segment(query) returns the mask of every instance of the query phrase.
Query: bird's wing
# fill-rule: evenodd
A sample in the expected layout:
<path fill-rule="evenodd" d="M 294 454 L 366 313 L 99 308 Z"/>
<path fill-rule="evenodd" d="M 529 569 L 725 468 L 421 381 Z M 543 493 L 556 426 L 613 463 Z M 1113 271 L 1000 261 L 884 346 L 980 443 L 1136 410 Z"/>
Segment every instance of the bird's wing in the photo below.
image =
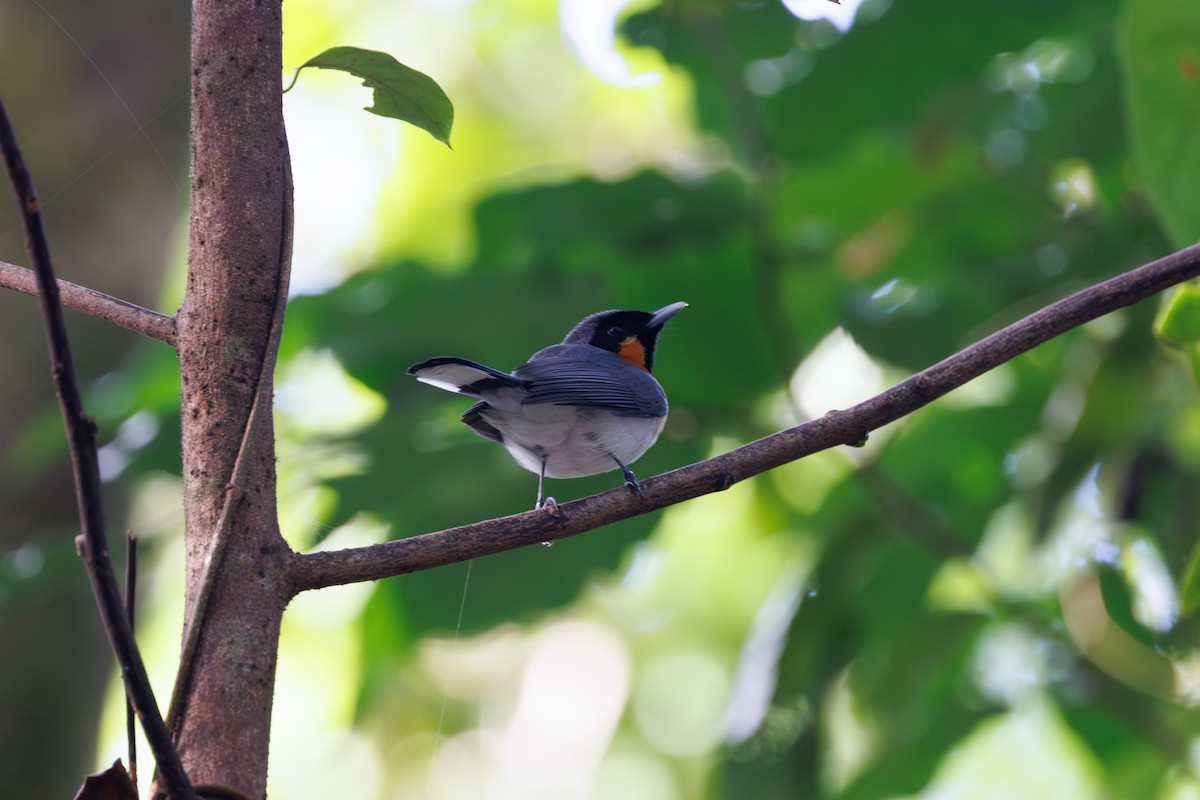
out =
<path fill-rule="evenodd" d="M 482 392 L 489 389 L 510 388 L 524 389 L 526 385 L 525 381 L 511 375 L 465 359 L 453 357 L 437 357 L 414 365 L 408 368 L 407 373 L 422 382 L 449 391 L 476 397 L 480 397 Z"/>
<path fill-rule="evenodd" d="M 620 416 L 647 417 L 664 417 L 668 409 L 665 395 L 656 380 L 648 373 L 638 369 L 609 352 L 589 345 L 556 345 L 540 352 L 514 372 L 514 376 L 525 382 L 528 390 L 521 400 L 522 404 L 550 404 L 602 408 Z"/>

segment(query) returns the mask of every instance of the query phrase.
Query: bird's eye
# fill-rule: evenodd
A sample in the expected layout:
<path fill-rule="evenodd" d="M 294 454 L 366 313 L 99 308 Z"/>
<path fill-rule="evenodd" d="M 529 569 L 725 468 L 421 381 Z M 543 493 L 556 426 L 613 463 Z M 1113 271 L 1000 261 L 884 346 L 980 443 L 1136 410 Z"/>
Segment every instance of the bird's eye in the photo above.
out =
<path fill-rule="evenodd" d="M 607 335 L 616 338 L 621 338 L 624 336 L 624 332 L 622 328 L 618 326 L 612 326 L 607 330 Z"/>

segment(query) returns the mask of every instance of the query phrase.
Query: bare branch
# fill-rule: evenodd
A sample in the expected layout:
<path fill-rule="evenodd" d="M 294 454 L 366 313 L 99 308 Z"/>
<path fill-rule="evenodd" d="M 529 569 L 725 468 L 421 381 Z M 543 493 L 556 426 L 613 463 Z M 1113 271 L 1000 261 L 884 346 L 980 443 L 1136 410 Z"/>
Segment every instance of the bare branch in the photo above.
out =
<path fill-rule="evenodd" d="M 559 505 L 557 513 L 538 510 L 366 547 L 293 555 L 290 569 L 294 592 L 409 573 L 573 535 L 724 489 L 748 478 L 831 447 L 857 443 L 870 432 L 899 419 L 1002 364 L 1067 331 L 1143 299 L 1200 274 L 1200 245 L 1193 246 L 1088 288 L 1045 307 L 857 405 L 755 441 L 713 458 L 642 481 L 642 497 L 622 488 Z"/>
<path fill-rule="evenodd" d="M 175 344 L 175 318 L 65 280 L 57 279 L 57 283 L 61 305 L 112 323 L 118 326 L 171 345 Z M 0 261 L 0 286 L 35 296 L 39 293 L 35 272 L 26 268 Z"/>
<path fill-rule="evenodd" d="M 125 607 L 125 616 L 130 629 L 136 631 L 137 547 L 139 542 L 130 530 L 126 533 Z M 136 716 L 132 702 L 126 696 L 126 724 L 129 773 L 131 782 L 136 786 L 137 782 Z"/>
<path fill-rule="evenodd" d="M 165 783 L 170 787 L 172 798 L 196 798 L 161 716 L 120 595 L 108 551 L 102 507 L 95 424 L 84 412 L 62 313 L 62 305 L 40 213 L 40 205 L 4 106 L 0 101 L 0 147 L 17 198 L 27 249 L 36 271 L 38 295 L 43 314 L 55 386 L 64 419 L 74 473 L 82 533 L 76 539 L 76 548 L 85 564 L 105 629 L 121 669 L 128 696 L 141 720 Z"/>

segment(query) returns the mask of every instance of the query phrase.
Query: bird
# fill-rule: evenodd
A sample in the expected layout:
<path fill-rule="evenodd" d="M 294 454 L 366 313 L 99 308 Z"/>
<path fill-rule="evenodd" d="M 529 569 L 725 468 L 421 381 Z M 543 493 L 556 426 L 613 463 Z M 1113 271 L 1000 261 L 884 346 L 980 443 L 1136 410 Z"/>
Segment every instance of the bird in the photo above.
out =
<path fill-rule="evenodd" d="M 482 438 L 502 444 L 520 466 L 538 475 L 537 508 L 557 509 L 557 503 L 544 492 L 545 478 L 581 478 L 620 469 L 626 485 L 641 495 L 639 480 L 629 467 L 655 443 L 665 424 L 669 405 L 664 391 L 652 374 L 658 338 L 665 324 L 688 304 L 678 301 L 655 311 L 609 310 L 590 314 L 572 328 L 561 343 L 541 349 L 510 374 L 464 358 L 435 357 L 410 366 L 406 373 L 424 383 L 477 399 L 460 420 Z"/>

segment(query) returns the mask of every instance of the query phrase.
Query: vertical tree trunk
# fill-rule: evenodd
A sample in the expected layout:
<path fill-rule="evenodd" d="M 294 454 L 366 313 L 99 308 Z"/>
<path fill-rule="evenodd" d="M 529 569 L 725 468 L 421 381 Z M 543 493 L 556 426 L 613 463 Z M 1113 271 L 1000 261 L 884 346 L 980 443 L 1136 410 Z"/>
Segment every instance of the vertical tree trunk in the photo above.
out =
<path fill-rule="evenodd" d="M 190 246 L 186 295 L 177 320 L 182 386 L 182 440 L 187 563 L 187 624 L 193 624 L 205 569 L 269 345 L 269 331 L 278 297 L 290 223 L 286 194 L 291 192 L 281 100 L 281 0 L 193 0 L 191 52 L 191 199 Z M 290 593 L 283 565 L 288 549 L 278 532 L 273 431 L 269 410 L 242 457 L 249 460 L 220 572 L 209 602 L 175 733 L 185 768 L 196 788 L 217 785 L 255 799 L 264 796 L 273 687 L 281 615 Z M 262 391 L 267 402 L 271 392 L 269 370 Z"/>

